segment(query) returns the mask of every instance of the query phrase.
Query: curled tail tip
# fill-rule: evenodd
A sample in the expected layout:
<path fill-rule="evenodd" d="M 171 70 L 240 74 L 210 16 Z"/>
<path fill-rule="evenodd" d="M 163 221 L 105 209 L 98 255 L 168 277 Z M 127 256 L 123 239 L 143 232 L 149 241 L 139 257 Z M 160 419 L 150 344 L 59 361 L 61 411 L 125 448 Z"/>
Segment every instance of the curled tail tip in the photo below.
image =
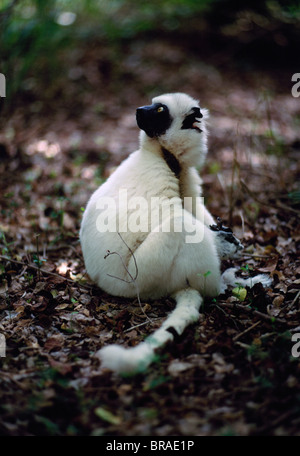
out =
<path fill-rule="evenodd" d="M 97 352 L 95 356 L 100 359 L 102 367 L 110 370 L 118 374 L 133 375 L 143 371 L 147 368 L 154 358 L 154 352 L 145 344 L 141 344 L 138 346 L 131 348 L 125 348 L 119 345 L 113 344 L 102 348 Z"/>
<path fill-rule="evenodd" d="M 239 283 L 243 286 L 249 286 L 251 289 L 256 283 L 261 283 L 264 288 L 270 287 L 273 281 L 271 277 L 265 274 L 259 274 L 253 277 L 250 277 L 246 279 L 240 278 L 236 276 L 238 269 L 236 268 L 229 268 L 222 274 L 221 281 L 221 293 L 225 291 L 228 286 L 236 286 L 237 283 Z"/>
<path fill-rule="evenodd" d="M 273 281 L 272 277 L 267 276 L 269 275 L 264 274 L 260 274 L 256 277 L 258 277 L 258 282 L 259 282 L 264 286 L 262 287 L 266 288 L 270 287 Z"/>

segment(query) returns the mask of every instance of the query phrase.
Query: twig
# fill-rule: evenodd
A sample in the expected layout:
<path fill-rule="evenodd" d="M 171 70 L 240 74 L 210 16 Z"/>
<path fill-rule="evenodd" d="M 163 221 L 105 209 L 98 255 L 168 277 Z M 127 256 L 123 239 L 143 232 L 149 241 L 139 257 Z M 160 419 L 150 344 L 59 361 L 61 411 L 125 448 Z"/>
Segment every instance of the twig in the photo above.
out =
<path fill-rule="evenodd" d="M 236 345 L 237 345 L 246 350 L 248 350 L 252 347 L 250 345 L 243 343 L 239 341 L 236 341 Z"/>
<path fill-rule="evenodd" d="M 231 181 L 231 185 L 229 189 L 229 214 L 228 212 L 229 226 L 233 225 L 232 224 L 233 213 L 234 207 L 234 183 L 236 171 L 237 168 L 238 170 L 237 152 L 236 147 L 234 147 L 234 157 L 232 166 Z"/>
<path fill-rule="evenodd" d="M 264 255 L 252 253 L 243 253 L 242 256 L 241 260 L 245 257 L 261 258 L 265 258 L 270 259 L 276 257 L 278 257 L 278 254 Z"/>
<path fill-rule="evenodd" d="M 40 282 L 40 268 L 41 270 L 40 266 L 39 251 L 39 234 L 37 234 L 36 237 L 36 248 L 37 254 L 36 252 L 37 257 L 38 273 L 38 279 Z"/>
<path fill-rule="evenodd" d="M 136 274 L 134 278 L 133 277 L 126 266 L 121 255 L 117 252 L 111 252 L 108 250 L 107 249 L 107 253 L 104 257 L 105 260 L 108 256 L 115 254 L 118 255 L 124 267 L 124 268 L 130 277 L 131 279 L 130 281 L 108 274 L 107 275 L 111 277 L 116 278 L 127 283 L 130 283 L 135 282 L 136 279 L 138 275 L 138 269 L 136 260 L 134 254 L 132 250 L 127 244 L 124 240 L 119 232 L 116 234 L 118 234 L 122 241 L 128 249 L 132 255 L 134 260 L 136 270 Z"/>
<path fill-rule="evenodd" d="M 291 309 L 297 301 L 300 295 L 300 290 L 299 290 L 292 302 L 293 303 L 289 304 L 288 308 Z"/>
<path fill-rule="evenodd" d="M 74 284 L 74 283 L 78 283 L 80 287 L 87 288 L 94 288 L 93 286 L 88 284 L 82 285 L 80 285 L 79 281 L 75 281 L 72 279 L 64 276 L 57 273 L 51 272 L 38 267 L 32 264 L 26 263 L 22 261 L 9 258 L 2 255 L 0 255 L 0 259 L 6 260 L 6 261 L 25 266 L 30 268 L 41 272 L 42 273 L 63 279 Z"/>
<path fill-rule="evenodd" d="M 75 250 L 75 247 L 71 244 L 63 243 L 65 244 L 53 245 L 48 245 L 44 244 L 42 248 L 41 246 L 38 251 L 38 253 L 50 252 L 55 252 L 59 250 L 70 248 L 77 254 L 79 253 Z M 26 251 L 29 253 L 36 253 L 37 251 L 37 249 L 33 250 L 34 249 L 30 249 Z"/>
<path fill-rule="evenodd" d="M 105 254 L 104 259 L 111 255 L 118 255 L 121 261 L 124 268 L 129 276 L 131 280 L 126 280 L 116 276 L 109 274 L 107 274 L 108 276 L 122 281 L 128 283 L 133 283 L 136 289 L 137 297 L 140 308 L 151 324 L 153 322 L 152 321 L 145 312 L 143 308 L 140 300 L 140 296 L 137 282 L 136 281 L 138 274 L 138 268 L 136 260 L 134 253 L 131 248 L 130 248 L 122 237 L 120 233 L 118 231 L 117 235 L 118 234 L 122 241 L 128 249 L 130 252 L 133 258 L 135 266 L 136 272 L 135 277 L 132 276 L 124 262 L 122 256 L 117 252 L 111 252 L 108 250 L 106 256 Z"/>
<path fill-rule="evenodd" d="M 128 332 L 132 330 L 141 326 L 148 325 L 146 324 L 153 323 L 154 320 L 158 320 L 161 318 L 157 318 L 153 320 L 152 321 L 148 319 L 148 321 L 143 322 L 139 324 L 137 324 L 125 330 L 124 333 Z"/>
<path fill-rule="evenodd" d="M 245 230 L 245 226 L 244 219 L 242 211 L 239 211 L 240 219 L 241 217 L 242 227 L 242 234 L 243 232 L 242 236 L 243 238 Z"/>
<path fill-rule="evenodd" d="M 252 308 L 247 306 L 236 303 L 220 303 L 219 301 L 218 306 L 225 307 L 233 309 L 238 309 L 248 313 L 251 313 L 259 317 L 264 320 L 269 321 L 267 322 L 286 324 L 288 323 L 286 321 L 276 317 L 276 318 L 263 313 Z"/>
<path fill-rule="evenodd" d="M 261 323 L 261 321 L 258 321 L 246 329 L 242 332 L 235 336 L 233 339 L 234 342 L 238 340 L 241 337 L 249 332 Z"/>
<path fill-rule="evenodd" d="M 259 204 L 263 206 L 269 207 L 271 203 L 267 203 L 262 201 L 255 195 L 253 191 L 249 189 L 249 188 L 243 179 L 240 179 L 240 182 L 244 190 Z M 281 208 L 292 212 L 298 214 L 300 213 L 300 211 L 297 210 L 280 202 L 281 201 L 277 201 L 274 205 L 273 203 L 273 207 Z"/>
<path fill-rule="evenodd" d="M 300 213 L 300 211 L 293 208 L 285 204 L 280 201 L 277 201 L 277 206 L 283 209 L 285 209 L 299 215 Z"/>

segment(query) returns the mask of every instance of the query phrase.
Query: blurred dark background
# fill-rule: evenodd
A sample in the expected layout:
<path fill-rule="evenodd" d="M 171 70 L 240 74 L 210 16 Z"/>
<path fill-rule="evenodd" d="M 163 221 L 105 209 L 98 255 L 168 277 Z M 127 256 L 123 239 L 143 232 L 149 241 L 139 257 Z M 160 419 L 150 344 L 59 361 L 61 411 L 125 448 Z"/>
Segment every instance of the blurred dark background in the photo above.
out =
<path fill-rule="evenodd" d="M 117 164 L 138 146 L 138 130 L 135 120 L 135 107 L 146 104 L 154 96 L 167 92 L 185 92 L 200 100 L 201 105 L 209 108 L 211 113 L 209 166 L 208 173 L 215 176 L 228 165 L 230 171 L 237 148 L 248 157 L 238 156 L 239 163 L 262 163 L 257 154 L 272 154 L 281 168 L 281 158 L 289 151 L 294 155 L 298 153 L 300 141 L 299 129 L 300 121 L 299 98 L 292 95 L 292 75 L 299 72 L 300 12 L 300 0 L 246 0 L 242 2 L 235 0 L 112 0 L 2 0 L 0 12 L 0 72 L 6 76 L 6 97 L 0 98 L 0 166 L 2 161 L 3 179 L 8 179 L 8 170 L 13 174 L 31 166 L 39 159 L 38 168 L 43 168 L 43 184 L 49 180 L 46 163 L 50 163 L 57 180 L 64 181 L 66 166 L 77 168 L 68 170 L 71 179 L 75 177 L 98 184 L 105 178 L 106 168 Z M 88 197 L 81 192 L 83 206 Z"/>
<path fill-rule="evenodd" d="M 155 96 L 167 92 L 185 92 L 197 98 L 211 113 L 208 165 L 205 175 L 213 179 L 228 166 L 229 179 L 237 150 L 239 166 L 243 163 L 261 163 L 262 155 L 272 155 L 281 170 L 283 156 L 298 154 L 300 141 L 299 129 L 300 121 L 299 98 L 292 95 L 292 75 L 299 72 L 300 14 L 299 0 L 159 0 L 15 0 L 2 0 L 0 12 L 0 72 L 6 76 L 6 97 L 0 98 L 0 166 L 4 186 L 23 170 L 35 166 L 42 173 L 39 192 L 54 175 L 61 189 L 66 176 L 97 185 L 106 177 L 107 169 L 118 163 L 138 146 L 138 130 L 135 120 L 135 107 L 146 104 Z M 86 188 L 86 194 L 80 193 L 83 206 L 91 189 Z M 61 191 L 62 195 L 69 194 L 74 198 L 73 192 Z"/>
<path fill-rule="evenodd" d="M 289 69 L 291 74 L 299 70 L 300 4 L 298 0 L 246 0 L 242 2 L 237 0 L 154 0 L 150 1 L 118 0 L 105 1 L 98 0 L 2 0 L 0 12 L 0 70 L 7 78 L 5 110 L 17 107 L 18 103 L 40 101 L 29 110 L 41 111 L 44 103 L 63 96 L 64 108 L 72 110 L 73 114 L 80 111 L 81 93 L 87 90 L 95 83 L 99 90 L 106 91 L 111 89 L 115 92 L 126 83 L 145 93 L 175 88 L 166 81 L 157 81 L 155 75 L 141 85 L 139 77 L 141 72 L 153 72 L 152 59 L 160 55 L 160 64 L 169 65 L 170 75 L 175 71 L 180 71 L 180 60 L 176 53 L 163 46 L 166 41 L 189 56 L 197 57 L 199 61 L 211 64 L 219 71 L 234 67 L 242 73 L 261 69 L 278 72 L 273 79 L 279 78 L 283 70 Z M 152 41 L 156 43 L 152 51 L 149 45 Z M 52 110 L 60 105 L 51 103 Z M 157 45 L 157 41 L 161 41 L 161 50 Z"/>

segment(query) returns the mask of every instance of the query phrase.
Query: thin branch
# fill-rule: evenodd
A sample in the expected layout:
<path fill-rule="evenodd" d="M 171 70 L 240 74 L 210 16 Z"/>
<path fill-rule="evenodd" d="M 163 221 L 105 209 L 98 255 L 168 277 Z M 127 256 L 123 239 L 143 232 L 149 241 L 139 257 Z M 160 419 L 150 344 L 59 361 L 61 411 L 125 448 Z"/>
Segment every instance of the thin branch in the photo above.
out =
<path fill-rule="evenodd" d="M 238 340 L 241 337 L 249 332 L 261 323 L 261 321 L 258 321 L 246 329 L 242 332 L 235 336 L 233 339 L 234 342 Z"/>
<path fill-rule="evenodd" d="M 40 247 L 38 251 L 38 253 L 43 253 L 47 254 L 47 252 L 55 252 L 59 250 L 70 248 L 77 254 L 79 254 L 78 253 L 73 245 L 71 244 L 63 243 L 65 244 L 53 245 L 49 245 L 43 244 L 43 247 Z M 35 249 L 31 249 L 27 250 L 27 253 L 36 253 L 37 251 L 36 247 Z M 75 245 L 77 242 L 76 240 Z"/>
<path fill-rule="evenodd" d="M 264 258 L 269 259 L 273 258 L 278 257 L 278 254 L 274 253 L 275 254 L 265 255 L 258 254 L 252 253 L 243 253 L 241 258 L 240 258 L 241 260 L 245 257 L 260 258 Z M 238 260 L 238 259 L 239 258 L 235 259 Z"/>
<path fill-rule="evenodd" d="M 64 276 L 60 274 L 48 271 L 38 267 L 38 266 L 31 264 L 18 260 L 16 260 L 0 255 L 0 259 L 17 264 L 28 267 L 35 270 L 39 271 L 42 273 L 63 279 L 74 284 L 74 283 L 78 283 L 80 287 L 87 288 L 94 288 L 93 286 L 88 284 L 82 285 L 80 285 L 79 281 L 75 281 L 72 279 Z"/>
<path fill-rule="evenodd" d="M 107 276 L 117 279 L 126 283 L 130 283 L 134 282 L 134 280 L 132 276 L 128 270 L 124 262 L 122 257 L 121 256 L 118 252 L 110 252 L 108 249 L 107 252 L 103 259 L 105 259 L 109 256 L 113 255 L 117 255 L 120 259 L 124 268 L 131 278 L 131 280 L 127 280 L 107 273 Z"/>
<path fill-rule="evenodd" d="M 136 280 L 136 279 L 138 275 L 138 269 L 136 259 L 133 251 L 132 250 L 127 244 L 122 237 L 120 233 L 118 233 L 119 236 L 128 249 L 132 255 L 134 262 L 136 270 L 136 274 L 134 279 L 132 280 Z"/>
<path fill-rule="evenodd" d="M 135 287 L 137 295 L 138 302 L 141 310 L 150 323 L 152 323 L 152 321 L 145 312 L 142 306 L 142 304 L 140 300 L 140 296 L 138 286 L 136 280 L 138 276 L 138 268 L 136 260 L 134 253 L 130 247 L 127 244 L 119 232 L 116 234 L 118 234 L 122 241 L 128 249 L 130 252 L 133 258 L 135 266 L 136 272 L 135 277 L 133 277 L 125 263 L 121 255 L 117 252 L 110 252 L 109 249 L 104 257 L 105 260 L 108 256 L 113 255 L 117 255 L 120 259 L 124 268 L 131 279 L 130 281 L 124 279 L 110 274 L 107 274 L 108 276 L 122 281 L 126 283 L 133 283 Z"/>
<path fill-rule="evenodd" d="M 241 185 L 246 192 L 259 204 L 263 206 L 270 207 L 270 203 L 267 202 L 267 203 L 261 200 L 255 195 L 253 191 L 249 189 L 249 188 L 243 179 L 240 179 L 240 181 Z M 294 213 L 299 215 L 300 211 L 293 208 L 284 204 L 279 201 L 278 201 L 272 206 L 274 207 L 281 208 Z"/>
<path fill-rule="evenodd" d="M 129 283 L 135 282 L 136 279 L 138 275 L 138 269 L 136 260 L 134 254 L 132 250 L 127 244 L 124 240 L 119 232 L 116 234 L 118 234 L 122 241 L 128 249 L 130 252 L 134 260 L 136 270 L 136 274 L 134 278 L 133 277 L 129 271 L 123 260 L 123 259 L 119 253 L 117 252 L 111 252 L 108 250 L 107 249 L 107 253 L 104 257 L 105 260 L 108 256 L 115 254 L 118 255 L 122 263 L 124 268 L 130 277 L 131 279 L 131 281 L 127 281 L 124 279 L 108 274 L 107 275 L 113 278 L 115 278 L 124 282 Z"/>
<path fill-rule="evenodd" d="M 218 306 L 223 307 L 231 308 L 232 309 L 236 309 L 249 313 L 253 314 L 261 318 L 262 319 L 272 323 L 275 323 L 288 324 L 288 322 L 279 318 L 268 315 L 244 305 L 236 303 L 220 303 L 219 301 Z"/>
<path fill-rule="evenodd" d="M 160 320 L 160 318 L 157 318 L 153 320 L 152 321 L 148 319 L 148 321 L 143 322 L 139 324 L 137 324 L 125 330 L 124 333 L 128 332 L 132 330 L 141 326 L 143 326 L 153 322 L 155 320 Z"/>
<path fill-rule="evenodd" d="M 240 209 L 239 214 L 241 219 L 242 225 L 242 237 L 244 236 L 245 230 L 245 224 L 243 214 L 241 210 Z"/>
<path fill-rule="evenodd" d="M 297 301 L 300 295 L 300 290 L 299 290 L 296 295 L 292 302 L 288 307 L 289 309 L 292 308 Z"/>

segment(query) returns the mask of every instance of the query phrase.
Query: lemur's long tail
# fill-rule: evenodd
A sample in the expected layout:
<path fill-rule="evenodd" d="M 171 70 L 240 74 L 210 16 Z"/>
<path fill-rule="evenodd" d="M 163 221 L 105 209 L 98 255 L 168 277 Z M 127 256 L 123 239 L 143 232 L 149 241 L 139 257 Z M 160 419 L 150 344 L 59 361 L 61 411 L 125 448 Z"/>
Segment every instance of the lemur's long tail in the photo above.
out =
<path fill-rule="evenodd" d="M 168 341 L 172 341 L 175 334 L 181 335 L 187 326 L 198 321 L 199 316 L 199 312 L 203 299 L 198 291 L 192 288 L 188 288 L 175 293 L 174 297 L 177 303 L 175 308 L 170 314 L 159 329 L 157 330 L 143 342 L 132 348 L 127 348 L 117 345 L 109 345 L 99 350 L 96 354 L 100 359 L 102 366 L 120 374 L 135 374 L 143 371 L 151 364 L 155 357 L 155 349 L 164 346 Z M 221 280 L 221 293 L 225 291 L 228 286 L 236 286 L 238 284 L 251 287 L 255 284 L 259 282 L 265 287 L 269 286 L 272 281 L 267 275 L 260 274 L 252 278 L 244 279 L 236 277 L 237 268 L 231 268 L 223 273 Z"/>
<path fill-rule="evenodd" d="M 235 286 L 239 285 L 243 287 L 249 286 L 248 287 L 252 288 L 255 284 L 260 283 L 266 288 L 270 286 L 273 280 L 265 274 L 259 274 L 253 277 L 246 278 L 246 279 L 238 277 L 236 274 L 238 271 L 238 269 L 233 267 L 228 269 L 224 271 L 221 277 L 220 293 L 224 293 L 226 289 L 230 286 L 237 287 Z"/>
<path fill-rule="evenodd" d="M 95 354 L 100 358 L 102 366 L 120 374 L 135 374 L 143 371 L 151 364 L 155 357 L 155 349 L 164 346 L 168 341 L 172 341 L 174 337 L 173 333 L 181 335 L 187 326 L 198 321 L 199 315 L 199 310 L 203 300 L 199 292 L 190 288 L 188 288 L 173 294 L 177 304 L 175 308 L 170 314 L 159 329 L 137 346 L 130 348 L 125 348 L 118 345 L 110 345 L 103 348 Z"/>

